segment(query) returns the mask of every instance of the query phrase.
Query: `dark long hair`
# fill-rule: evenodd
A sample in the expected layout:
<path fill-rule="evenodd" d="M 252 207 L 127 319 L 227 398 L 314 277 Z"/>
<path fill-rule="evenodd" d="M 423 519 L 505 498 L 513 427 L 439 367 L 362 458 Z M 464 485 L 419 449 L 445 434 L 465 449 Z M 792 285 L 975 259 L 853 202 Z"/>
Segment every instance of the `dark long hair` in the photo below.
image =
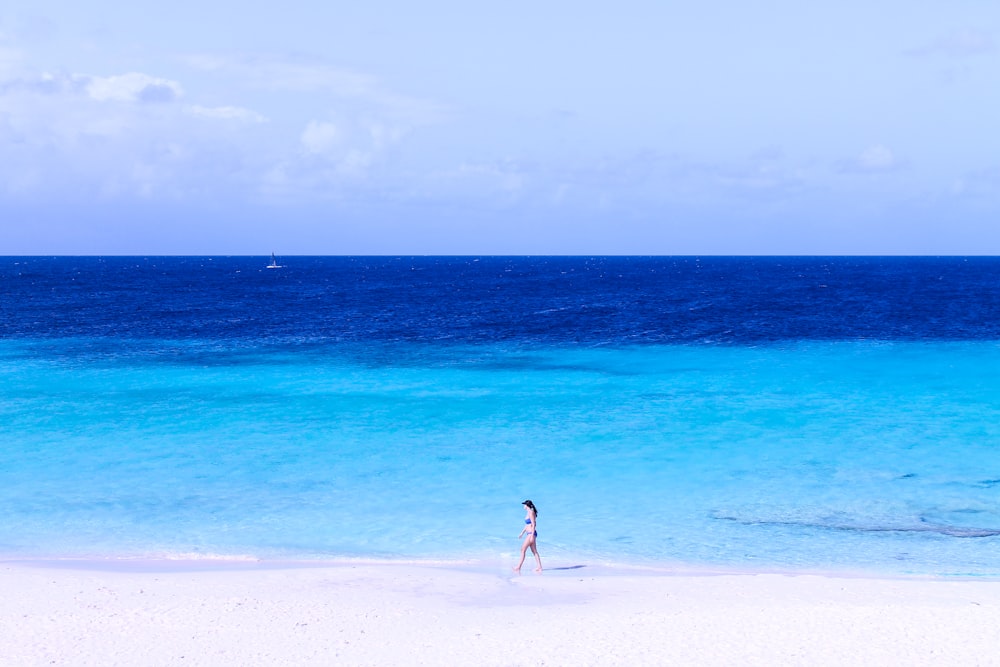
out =
<path fill-rule="evenodd" d="M 538 512 L 538 511 L 534 504 L 531 500 L 525 500 L 522 504 L 528 507 L 535 515 L 537 518 Z"/>

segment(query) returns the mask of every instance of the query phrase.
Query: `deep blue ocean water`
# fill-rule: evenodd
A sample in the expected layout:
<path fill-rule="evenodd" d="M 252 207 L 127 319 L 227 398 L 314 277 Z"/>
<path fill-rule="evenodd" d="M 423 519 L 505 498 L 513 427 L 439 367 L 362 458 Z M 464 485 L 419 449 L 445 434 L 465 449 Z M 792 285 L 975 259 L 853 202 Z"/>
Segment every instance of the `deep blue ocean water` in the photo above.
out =
<path fill-rule="evenodd" d="M 693 258 L 649 257 L 483 258 L 289 257 L 282 269 L 266 269 L 267 258 L 5 258 L 0 266 L 0 557 L 246 557 L 270 559 L 364 558 L 505 561 L 518 550 L 524 497 L 539 506 L 539 545 L 548 566 L 617 563 L 1000 576 L 1000 258 Z"/>

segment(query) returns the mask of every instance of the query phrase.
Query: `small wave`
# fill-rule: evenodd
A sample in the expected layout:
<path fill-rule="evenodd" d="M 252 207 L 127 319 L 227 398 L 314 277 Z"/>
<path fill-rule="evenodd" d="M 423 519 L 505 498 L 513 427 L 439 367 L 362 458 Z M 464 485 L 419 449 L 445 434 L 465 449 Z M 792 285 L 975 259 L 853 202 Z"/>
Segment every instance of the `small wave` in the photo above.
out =
<path fill-rule="evenodd" d="M 753 519 L 723 514 L 715 514 L 712 518 L 736 522 L 744 525 L 779 526 L 789 526 L 864 533 L 934 533 L 956 538 L 976 538 L 1000 536 L 1000 529 L 971 527 L 925 522 L 921 518 L 921 523 L 904 525 L 817 521 L 786 519 Z"/>
<path fill-rule="evenodd" d="M 196 552 L 179 552 L 177 553 L 168 553 L 156 557 L 164 560 L 173 561 L 222 561 L 245 562 L 258 562 L 262 559 L 256 556 L 247 554 L 223 554 Z"/>

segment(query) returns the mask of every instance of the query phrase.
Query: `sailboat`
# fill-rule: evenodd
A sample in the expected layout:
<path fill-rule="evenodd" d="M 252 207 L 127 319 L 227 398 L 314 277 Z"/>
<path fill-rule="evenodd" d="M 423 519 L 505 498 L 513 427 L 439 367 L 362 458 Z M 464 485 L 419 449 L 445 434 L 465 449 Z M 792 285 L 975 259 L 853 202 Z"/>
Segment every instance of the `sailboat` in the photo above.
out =
<path fill-rule="evenodd" d="M 270 264 L 268 264 L 266 268 L 271 269 L 278 269 L 284 267 L 276 263 L 276 258 L 273 252 L 271 254 L 271 260 Z"/>

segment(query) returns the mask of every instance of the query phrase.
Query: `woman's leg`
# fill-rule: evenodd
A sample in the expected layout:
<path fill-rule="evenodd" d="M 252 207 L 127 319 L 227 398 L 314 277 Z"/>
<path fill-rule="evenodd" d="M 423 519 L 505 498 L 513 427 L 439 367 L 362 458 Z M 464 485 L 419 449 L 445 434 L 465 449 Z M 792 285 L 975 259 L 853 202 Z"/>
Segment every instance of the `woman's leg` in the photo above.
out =
<path fill-rule="evenodd" d="M 514 571 L 519 573 L 525 559 L 526 554 L 529 544 L 529 540 L 526 539 L 521 548 L 520 560 L 517 566 L 513 568 Z"/>
<path fill-rule="evenodd" d="M 535 541 L 533 540 L 530 545 L 532 551 L 536 561 L 537 565 L 537 572 L 542 572 L 542 565 L 539 553 L 537 549 Z M 522 561 L 523 563 L 524 553 L 522 550 Z"/>

